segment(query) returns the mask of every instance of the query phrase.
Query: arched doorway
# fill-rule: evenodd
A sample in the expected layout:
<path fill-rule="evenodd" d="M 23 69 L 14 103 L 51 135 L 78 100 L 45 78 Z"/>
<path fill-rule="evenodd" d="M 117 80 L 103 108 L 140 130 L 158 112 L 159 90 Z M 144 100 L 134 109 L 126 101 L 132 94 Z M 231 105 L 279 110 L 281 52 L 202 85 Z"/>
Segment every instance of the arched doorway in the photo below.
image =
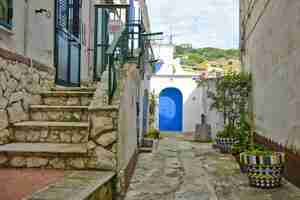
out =
<path fill-rule="evenodd" d="M 162 90 L 160 94 L 159 101 L 159 127 L 160 131 L 169 131 L 180 132 L 182 131 L 183 115 L 183 98 L 182 94 L 180 90 L 176 88 L 167 88 L 163 90 Z"/>

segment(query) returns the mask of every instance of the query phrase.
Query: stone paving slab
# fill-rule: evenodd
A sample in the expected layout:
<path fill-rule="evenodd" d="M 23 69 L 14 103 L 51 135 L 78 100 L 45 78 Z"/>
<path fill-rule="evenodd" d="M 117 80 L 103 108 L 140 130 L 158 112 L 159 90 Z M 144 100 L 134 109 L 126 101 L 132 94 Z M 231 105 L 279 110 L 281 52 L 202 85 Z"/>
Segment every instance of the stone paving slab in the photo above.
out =
<path fill-rule="evenodd" d="M 289 183 L 284 181 L 282 187 L 277 189 L 265 190 L 255 188 L 248 186 L 248 179 L 246 175 L 241 173 L 238 165 L 232 156 L 222 154 L 213 149 L 211 144 L 187 142 L 177 138 L 170 137 L 161 140 L 158 152 L 155 154 L 140 154 L 135 173 L 131 181 L 131 184 L 125 200 L 217 200 L 300 200 L 300 189 Z"/>

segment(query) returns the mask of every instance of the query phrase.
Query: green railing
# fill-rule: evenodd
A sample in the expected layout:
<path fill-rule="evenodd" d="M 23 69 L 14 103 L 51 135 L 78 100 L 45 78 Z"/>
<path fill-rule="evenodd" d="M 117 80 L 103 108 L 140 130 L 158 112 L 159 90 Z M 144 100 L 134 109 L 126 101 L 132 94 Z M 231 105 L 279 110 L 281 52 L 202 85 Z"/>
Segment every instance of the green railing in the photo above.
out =
<path fill-rule="evenodd" d="M 130 61 L 135 62 L 139 65 L 141 57 L 144 51 L 144 47 L 143 42 L 141 37 L 142 27 L 141 23 L 133 23 L 127 25 L 116 35 L 109 48 L 107 49 L 106 54 L 108 58 L 108 103 L 111 104 L 116 91 L 118 86 L 118 71 L 125 63 Z"/>
<path fill-rule="evenodd" d="M 108 98 L 109 104 L 113 104 L 112 103 L 113 98 L 118 86 L 118 83 L 117 70 L 122 67 L 123 63 L 124 65 L 127 60 L 128 56 L 128 28 L 126 25 L 119 33 L 115 35 L 115 38 L 109 48 L 107 49 L 106 54 L 108 58 Z"/>

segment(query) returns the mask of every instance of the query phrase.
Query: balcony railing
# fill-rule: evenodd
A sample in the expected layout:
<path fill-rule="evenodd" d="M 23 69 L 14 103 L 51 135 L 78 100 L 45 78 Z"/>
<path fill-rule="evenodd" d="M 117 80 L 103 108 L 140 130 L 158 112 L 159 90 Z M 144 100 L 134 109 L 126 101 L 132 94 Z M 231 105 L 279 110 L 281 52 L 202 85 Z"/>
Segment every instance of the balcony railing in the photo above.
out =
<path fill-rule="evenodd" d="M 139 65 L 141 55 L 144 50 L 142 43 L 141 34 L 141 25 L 136 23 L 132 24 L 127 24 L 115 37 L 109 48 L 107 49 L 106 54 L 108 58 L 108 98 L 109 104 L 111 104 L 116 91 L 118 86 L 118 70 L 127 62 L 135 62 Z"/>

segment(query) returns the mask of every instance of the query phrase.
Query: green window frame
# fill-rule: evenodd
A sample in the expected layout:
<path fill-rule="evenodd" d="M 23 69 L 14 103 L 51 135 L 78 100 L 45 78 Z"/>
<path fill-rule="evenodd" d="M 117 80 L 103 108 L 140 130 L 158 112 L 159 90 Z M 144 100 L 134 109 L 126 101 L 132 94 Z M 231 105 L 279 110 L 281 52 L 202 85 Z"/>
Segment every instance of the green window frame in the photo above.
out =
<path fill-rule="evenodd" d="M 1 25 L 7 28 L 11 29 L 13 25 L 13 0 L 0 0 L 0 25 Z"/>

